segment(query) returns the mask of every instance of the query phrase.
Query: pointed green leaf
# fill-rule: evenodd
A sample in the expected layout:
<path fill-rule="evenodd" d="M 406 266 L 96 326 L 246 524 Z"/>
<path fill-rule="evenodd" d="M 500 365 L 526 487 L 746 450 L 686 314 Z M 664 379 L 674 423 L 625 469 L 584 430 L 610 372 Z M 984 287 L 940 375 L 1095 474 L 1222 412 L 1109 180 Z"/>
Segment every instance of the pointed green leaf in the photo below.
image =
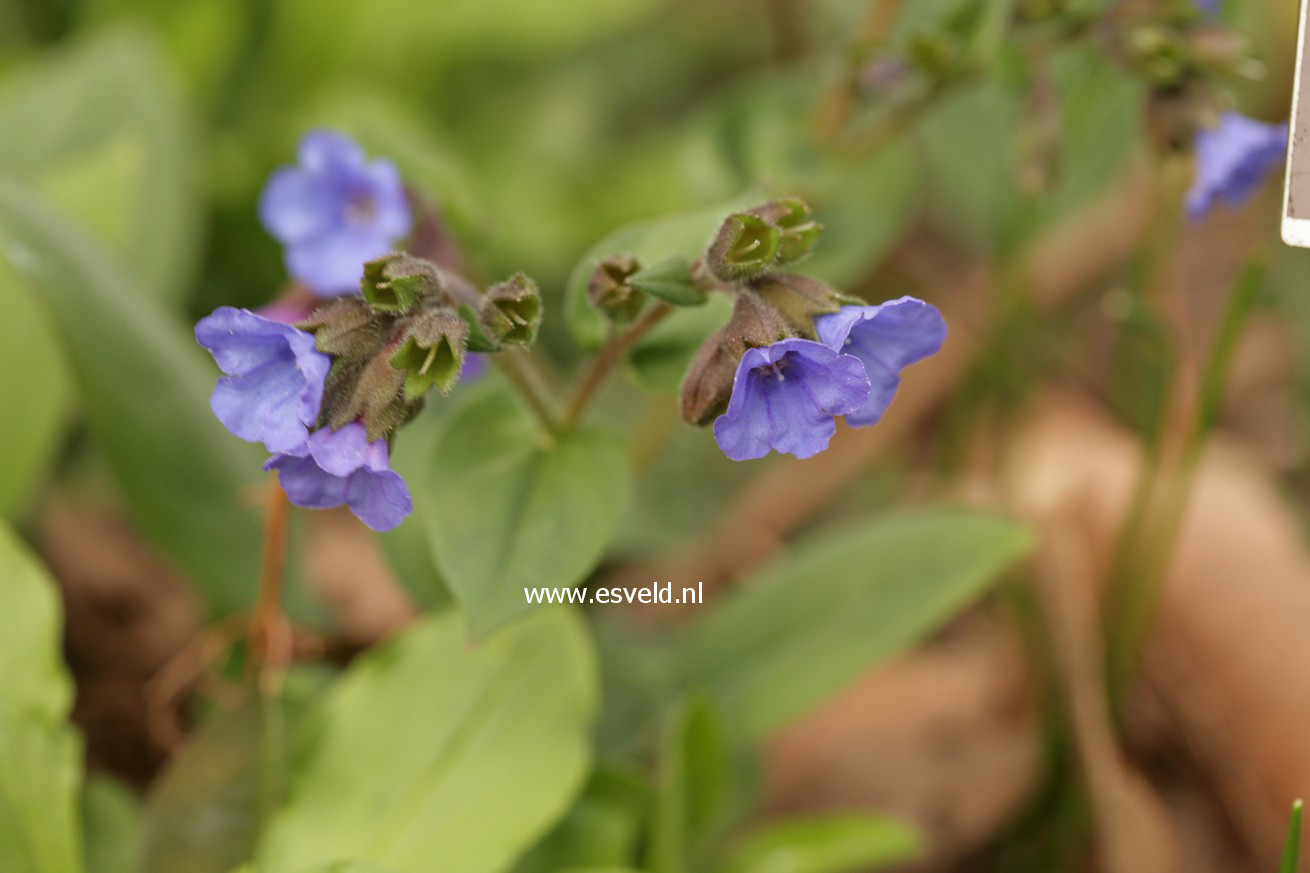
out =
<path fill-rule="evenodd" d="M 768 823 L 740 842 L 730 853 L 722 868 L 727 873 L 857 873 L 915 860 L 923 852 L 923 838 L 912 826 L 888 817 L 853 812 L 812 816 Z"/>
<path fill-rule="evenodd" d="M 1280 873 L 1296 873 L 1299 863 L 1303 810 L 1303 802 L 1299 798 L 1293 804 L 1285 846 L 1280 868 Z"/>
<path fill-rule="evenodd" d="M 688 260 L 679 256 L 673 256 L 649 267 L 641 269 L 627 279 L 628 284 L 637 289 L 671 304 L 684 307 L 701 305 L 707 301 L 707 293 L 693 281 Z"/>
<path fill-rule="evenodd" d="M 1024 526 L 998 516 L 953 510 L 915 512 L 856 522 L 812 539 L 742 583 L 737 593 L 691 628 L 683 644 L 685 682 L 708 689 L 723 712 L 724 724 L 740 735 L 757 738 L 803 714 L 872 666 L 918 641 L 953 616 L 1031 548 L 1031 537 Z"/>
<path fill-rule="evenodd" d="M 240 504 L 239 488 L 260 476 L 261 450 L 228 434 L 210 412 L 208 400 L 218 373 L 186 328 L 165 313 L 89 241 L 12 183 L 0 181 L 0 252 L 49 311 L 63 339 L 88 423 L 122 486 L 134 515 L 148 536 L 199 583 L 215 611 L 227 612 L 249 605 L 260 554 L 260 536 L 254 511 Z"/>
<path fill-rule="evenodd" d="M 190 123 L 157 45 L 141 31 L 120 29 L 47 53 L 9 79 L 0 94 L 0 174 L 31 183 L 64 214 L 77 220 L 123 263 L 141 277 L 143 288 L 157 299 L 178 300 L 186 285 L 198 243 L 199 213 L 194 175 L 195 148 Z"/>
<path fill-rule="evenodd" d="M 18 517 L 48 469 L 61 445 L 60 430 L 70 412 L 72 397 L 71 376 L 58 338 L 41 306 L 26 290 L 10 266 L 0 259 L 0 335 L 0 408 L 6 412 L 4 451 L 0 458 L 0 516 Z"/>

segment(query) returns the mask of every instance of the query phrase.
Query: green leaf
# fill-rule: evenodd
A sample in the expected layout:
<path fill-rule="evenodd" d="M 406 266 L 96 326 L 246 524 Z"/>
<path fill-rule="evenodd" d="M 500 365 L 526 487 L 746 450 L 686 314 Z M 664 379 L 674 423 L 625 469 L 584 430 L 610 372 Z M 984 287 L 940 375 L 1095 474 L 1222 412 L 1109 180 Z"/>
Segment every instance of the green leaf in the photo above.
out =
<path fill-rule="evenodd" d="M 604 317 L 591 306 L 587 293 L 587 285 L 599 261 L 614 255 L 631 255 L 644 265 L 664 264 L 675 257 L 689 263 L 701 254 L 726 216 L 743 205 L 735 200 L 724 204 L 625 226 L 613 232 L 594 245 L 575 267 L 567 283 L 565 294 L 565 320 L 579 342 L 589 348 L 598 347 L 606 337 L 607 327 Z"/>
<path fill-rule="evenodd" d="M 660 789 L 647 866 L 654 873 L 680 873 L 692 869 L 718 827 L 722 825 L 729 794 L 731 775 L 723 729 L 712 706 L 704 700 L 692 699 L 677 707 L 666 729 L 660 756 Z"/>
<path fill-rule="evenodd" d="M 273 819 L 259 847 L 260 870 L 297 871 L 334 859 L 351 858 L 392 868 L 399 873 L 430 873 L 437 858 L 441 868 L 468 873 L 495 873 L 505 868 L 565 812 L 586 776 L 590 755 L 590 733 L 597 697 L 594 656 L 583 620 L 572 611 L 550 607 L 471 649 L 458 613 L 426 619 L 353 663 L 317 712 L 306 717 L 296 734 L 287 803 Z"/>
<path fill-rule="evenodd" d="M 91 775 L 87 780 L 82 797 L 82 810 L 86 852 L 86 868 L 89 873 L 140 873 L 142 838 L 142 805 L 136 794 L 125 786 L 108 777 Z"/>
<path fill-rule="evenodd" d="M 628 278 L 627 283 L 637 289 L 671 304 L 683 307 L 692 307 L 701 305 L 707 301 L 707 293 L 693 281 L 688 261 L 684 257 L 673 256 L 650 267 L 641 269 Z"/>
<path fill-rule="evenodd" d="M 0 458 L 0 517 L 17 516 L 50 466 L 60 446 L 60 430 L 69 412 L 72 392 L 71 378 L 57 337 L 37 302 L 21 285 L 17 276 L 7 264 L 0 260 L 0 334 L 0 408 L 5 411 L 4 453 Z"/>
<path fill-rule="evenodd" d="M 444 423 L 433 450 L 424 491 L 417 497 L 436 561 L 468 619 L 472 633 L 478 638 L 531 608 L 523 589 L 571 587 L 583 580 L 601 558 L 622 517 L 629 491 L 629 470 L 622 441 L 608 434 L 580 430 L 545 443 L 536 425 L 511 396 L 500 390 L 473 391 Z"/>
<path fill-rule="evenodd" d="M 603 767 L 593 773 L 581 796 L 556 827 L 514 866 L 513 873 L 558 873 L 562 870 L 583 869 L 613 869 L 633 861 L 644 831 L 644 826 L 652 801 L 650 786 L 640 776 L 615 767 Z"/>
<path fill-rule="evenodd" d="M 192 131 L 159 50 L 142 32 L 121 29 L 49 54 L 11 79 L 0 95 L 0 174 L 30 183 L 65 214 L 79 221 L 142 279 L 142 287 L 160 299 L 178 300 L 187 286 L 187 275 L 195 261 L 199 228 Z"/>
<path fill-rule="evenodd" d="M 801 715 L 875 664 L 912 645 L 962 609 L 1031 547 L 1031 536 L 1021 524 L 995 516 L 958 510 L 932 510 L 861 520 L 798 545 L 793 552 L 745 581 L 737 594 L 690 629 L 683 647 L 683 670 L 688 684 L 708 688 L 723 714 L 723 722 L 739 735 L 755 739 Z"/>
<path fill-rule="evenodd" d="M 148 801 L 142 873 L 170 873 L 184 869 L 188 873 L 224 873 L 253 855 L 263 813 L 282 776 L 270 763 L 284 755 L 281 710 L 253 695 L 235 709 L 218 713 L 203 725 L 155 783 Z"/>
<path fill-rule="evenodd" d="M 67 721 L 73 698 L 73 686 L 61 656 L 61 620 L 59 599 L 52 581 L 7 527 L 0 523 L 0 585 L 4 606 L 0 611 L 0 662 L 5 672 L 0 681 L 0 855 L 5 873 L 80 873 L 83 869 L 81 832 L 77 820 L 78 794 L 82 778 L 82 748 L 78 737 Z"/>
<path fill-rule="evenodd" d="M 346 860 L 341 860 L 318 865 L 309 870 L 297 871 L 297 873 L 398 873 L 391 868 L 368 863 Z M 262 873 L 252 865 L 243 865 L 230 873 Z"/>
<path fill-rule="evenodd" d="M 1299 799 L 1293 803 L 1286 842 L 1280 868 L 1280 873 L 1296 873 L 1299 863 L 1303 810 L 1303 802 Z"/>
<path fill-rule="evenodd" d="M 249 605 L 260 554 L 260 536 L 254 513 L 239 502 L 238 489 L 259 476 L 260 450 L 227 434 L 207 406 L 217 372 L 186 330 L 146 296 L 89 241 L 11 183 L 0 181 L 0 252 L 49 310 L 62 336 L 88 423 L 122 486 L 133 514 L 149 537 L 197 581 L 216 612 L 229 612 Z"/>
<path fill-rule="evenodd" d="M 426 530 L 429 523 L 427 495 L 431 487 L 427 478 L 429 462 L 433 452 L 441 414 L 450 407 L 447 403 L 428 404 L 420 416 L 406 426 L 394 439 L 391 460 L 391 467 L 406 480 L 414 498 L 415 518 L 378 536 L 397 579 L 409 592 L 420 607 L 428 611 L 448 607 L 452 602 L 452 595 L 436 566 Z"/>
<path fill-rule="evenodd" d="M 896 819 L 861 813 L 838 813 L 772 822 L 741 841 L 729 855 L 722 868 L 727 873 L 856 873 L 915 860 L 923 851 L 922 837 L 913 827 Z"/>

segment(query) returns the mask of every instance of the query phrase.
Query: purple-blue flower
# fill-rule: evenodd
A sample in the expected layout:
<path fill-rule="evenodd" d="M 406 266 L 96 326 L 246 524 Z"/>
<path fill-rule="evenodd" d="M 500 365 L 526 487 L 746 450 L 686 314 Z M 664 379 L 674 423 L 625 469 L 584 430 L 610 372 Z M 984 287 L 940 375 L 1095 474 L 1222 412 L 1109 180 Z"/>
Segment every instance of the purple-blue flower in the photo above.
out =
<path fill-rule="evenodd" d="M 386 254 L 411 228 L 411 212 L 397 168 L 388 160 L 368 161 L 358 144 L 332 131 L 313 131 L 303 136 L 298 149 L 299 165 L 275 170 L 261 194 L 258 213 L 266 229 L 283 244 L 286 265 L 290 275 L 321 296 L 334 296 L 358 290 L 364 263 Z"/>
<path fill-rule="evenodd" d="M 1288 140 L 1288 124 L 1266 124 L 1233 112 L 1227 112 L 1216 127 L 1198 132 L 1195 141 L 1195 178 L 1185 200 L 1187 213 L 1194 221 L 1203 218 L 1220 199 L 1233 207 L 1240 206 L 1257 188 L 1269 173 L 1284 161 Z"/>
<path fill-rule="evenodd" d="M 314 337 L 291 326 L 241 309 L 221 307 L 195 325 L 196 342 L 210 351 L 225 376 L 219 379 L 211 397 L 211 409 L 228 430 L 245 441 L 262 442 L 270 452 L 287 452 L 303 445 L 319 413 L 325 379 L 331 363 L 330 358 L 316 350 Z"/>
<path fill-rule="evenodd" d="M 873 306 L 845 306 L 835 313 L 820 316 L 814 320 L 820 342 L 836 351 L 859 358 L 872 387 L 867 402 L 858 409 L 847 414 L 847 422 L 855 426 L 869 426 L 877 423 L 891 403 L 900 383 L 900 370 L 937 352 L 944 342 L 947 330 L 945 322 L 937 308 L 918 299 L 908 296 Z"/>
<path fill-rule="evenodd" d="M 389 468 L 389 451 L 386 439 L 369 442 L 364 424 L 353 422 L 335 431 L 325 428 L 313 432 L 301 446 L 292 451 L 276 455 L 265 464 L 265 470 L 277 470 L 280 484 L 292 503 L 305 508 L 324 509 L 345 504 L 366 525 L 377 531 L 389 530 L 399 525 L 412 509 L 411 496 L 403 478 Z"/>
<path fill-rule="evenodd" d="M 747 350 L 738 365 L 727 410 L 714 423 L 715 440 L 727 457 L 738 461 L 764 457 L 771 449 L 806 459 L 826 449 L 835 429 L 834 417 L 854 412 L 866 406 L 871 388 L 862 363 L 851 355 L 840 354 L 822 343 L 794 338 Z"/>

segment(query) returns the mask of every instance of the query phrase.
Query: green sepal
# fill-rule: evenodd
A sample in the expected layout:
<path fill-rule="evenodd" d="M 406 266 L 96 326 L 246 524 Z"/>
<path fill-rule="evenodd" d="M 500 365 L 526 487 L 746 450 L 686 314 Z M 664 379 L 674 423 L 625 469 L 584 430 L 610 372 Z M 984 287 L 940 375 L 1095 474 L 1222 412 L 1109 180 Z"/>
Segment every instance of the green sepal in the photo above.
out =
<path fill-rule="evenodd" d="M 731 393 L 738 364 L 747 349 L 767 345 L 796 335 L 795 331 L 779 311 L 750 289 L 741 289 L 736 298 L 732 315 L 726 325 L 707 339 L 692 360 L 680 389 L 680 404 L 684 421 L 701 427 L 709 423 L 726 409 Z"/>
<path fill-rule="evenodd" d="M 815 220 L 811 209 L 805 201 L 796 197 L 787 197 L 764 204 L 751 210 L 750 213 L 777 227 L 780 233 L 779 249 L 776 260 L 780 264 L 793 263 L 811 254 L 824 230 L 823 225 Z"/>
<path fill-rule="evenodd" d="M 435 310 L 420 313 L 413 317 L 402 336 L 400 347 L 390 356 L 390 366 L 404 373 L 402 391 L 405 401 L 411 402 L 421 397 L 434 387 L 446 394 L 454 387 L 464 363 L 470 329 L 463 319 L 449 310 Z"/>
<path fill-rule="evenodd" d="M 753 285 L 755 292 L 785 319 L 798 336 L 813 339 L 817 337 L 813 321 L 817 316 L 836 312 L 850 299 L 818 280 L 794 274 L 779 273 L 772 274 Z"/>
<path fill-rule="evenodd" d="M 685 259 L 675 256 L 647 268 L 639 270 L 629 277 L 628 284 L 637 290 L 675 306 L 690 307 L 703 305 L 709 297 L 705 289 L 695 281 L 689 264 Z"/>
<path fill-rule="evenodd" d="M 725 219 L 707 250 L 706 259 L 710 271 L 717 277 L 725 281 L 749 280 L 761 276 L 771 268 L 777 259 L 781 243 L 781 230 L 759 216 L 748 213 L 734 213 Z"/>
<path fill-rule="evenodd" d="M 389 320 L 378 316 L 363 299 L 349 295 L 317 307 L 306 319 L 296 323 L 295 327 L 313 334 L 317 350 L 334 358 L 358 361 L 365 361 L 373 357 L 385 343 L 391 328 Z"/>
<path fill-rule="evenodd" d="M 410 312 L 423 298 L 439 296 L 441 288 L 437 267 L 429 261 L 399 252 L 365 263 L 361 288 L 364 298 L 373 309 L 380 312 L 397 313 Z"/>
<path fill-rule="evenodd" d="M 502 344 L 528 345 L 535 341 L 543 316 L 539 289 L 534 281 L 522 273 L 516 273 L 508 279 L 489 288 L 484 296 L 479 313 L 485 332 Z"/>
<path fill-rule="evenodd" d="M 460 303 L 456 312 L 469 329 L 466 349 L 471 352 L 486 354 L 501 351 L 500 343 L 488 334 L 477 309 L 466 303 Z"/>
<path fill-rule="evenodd" d="M 598 261 L 587 286 L 588 296 L 592 304 L 613 322 L 624 324 L 633 321 L 647 302 L 647 295 L 632 284 L 631 280 L 640 270 L 640 265 L 636 258 L 630 255 L 615 255 Z"/>

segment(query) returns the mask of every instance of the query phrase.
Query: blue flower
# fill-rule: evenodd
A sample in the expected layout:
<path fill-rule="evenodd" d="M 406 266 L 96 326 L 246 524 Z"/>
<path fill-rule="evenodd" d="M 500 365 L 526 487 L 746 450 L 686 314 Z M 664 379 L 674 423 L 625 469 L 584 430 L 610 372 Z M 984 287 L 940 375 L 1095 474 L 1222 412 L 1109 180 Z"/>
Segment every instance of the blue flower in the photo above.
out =
<path fill-rule="evenodd" d="M 1234 112 L 1227 112 L 1216 127 L 1198 132 L 1195 142 L 1195 176 L 1193 184 L 1186 196 L 1186 209 L 1190 218 L 1197 220 L 1206 215 L 1219 199 L 1234 207 L 1240 206 L 1252 194 L 1271 171 L 1281 164 L 1284 159 L 1288 141 L 1288 124 L 1264 124 Z"/>
<path fill-rule="evenodd" d="M 196 342 L 210 351 L 225 376 L 219 379 L 211 397 L 211 409 L 228 430 L 245 441 L 262 442 L 271 453 L 290 451 L 303 444 L 319 414 L 325 379 L 331 363 L 330 358 L 316 350 L 314 337 L 291 326 L 241 309 L 221 307 L 195 325 Z"/>
<path fill-rule="evenodd" d="M 345 504 L 365 524 L 377 531 L 389 530 L 399 525 L 412 510 L 411 496 L 404 480 L 389 467 L 389 450 L 385 438 L 369 443 L 364 424 L 353 422 L 335 431 L 325 428 L 313 432 L 304 444 L 292 451 L 275 455 L 265 465 L 265 470 L 277 470 L 280 484 L 291 502 L 304 508 L 325 509 Z"/>
<path fill-rule="evenodd" d="M 942 347 L 947 331 L 945 322 L 937 308 L 918 299 L 907 296 L 875 306 L 844 306 L 836 313 L 820 316 L 814 320 L 819 340 L 833 350 L 858 358 L 862 363 L 871 387 L 867 402 L 858 409 L 847 414 L 847 422 L 855 426 L 869 426 L 877 423 L 892 402 L 900 382 L 900 370 L 935 353 Z"/>
<path fill-rule="evenodd" d="M 838 353 L 822 343 L 794 338 L 747 350 L 738 365 L 727 410 L 714 423 L 715 440 L 729 458 L 740 461 L 762 457 L 774 450 L 806 459 L 826 449 L 835 429 L 834 417 L 858 411 L 869 402 L 870 383 L 858 358 Z"/>
<path fill-rule="evenodd" d="M 299 144 L 299 167 L 284 167 L 274 172 L 262 192 L 259 205 L 260 219 L 268 231 L 283 244 L 286 266 L 291 276 L 321 296 L 334 296 L 358 290 L 364 263 L 386 254 L 411 228 L 411 212 L 397 168 L 387 160 L 367 161 L 362 149 L 348 138 L 328 130 L 307 133 Z"/>

